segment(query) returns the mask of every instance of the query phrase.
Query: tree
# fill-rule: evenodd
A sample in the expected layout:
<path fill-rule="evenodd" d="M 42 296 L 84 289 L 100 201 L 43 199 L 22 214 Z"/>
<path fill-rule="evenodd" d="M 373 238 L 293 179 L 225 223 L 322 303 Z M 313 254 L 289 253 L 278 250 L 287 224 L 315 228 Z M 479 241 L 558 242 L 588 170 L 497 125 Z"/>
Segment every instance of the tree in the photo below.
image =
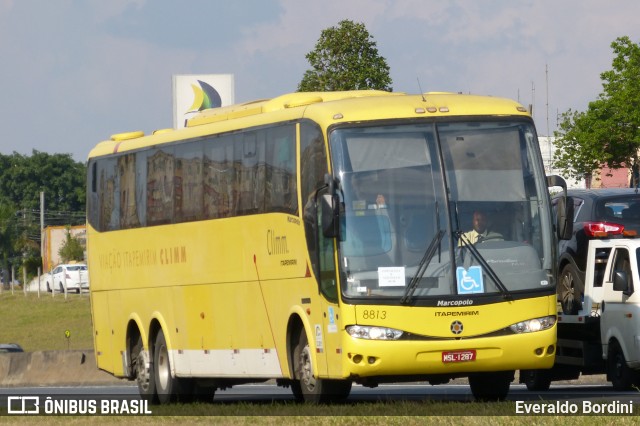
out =
<path fill-rule="evenodd" d="M 9 270 L 9 258 L 12 252 L 12 248 L 14 240 L 15 230 L 15 212 L 9 204 L 0 202 L 0 272 L 7 271 Z M 8 277 L 3 274 L 0 282 L 0 286 L 8 282 Z"/>
<path fill-rule="evenodd" d="M 28 276 L 34 274 L 41 263 L 40 252 L 40 192 L 45 191 L 45 225 L 77 225 L 85 222 L 86 168 L 84 164 L 74 161 L 70 154 L 49 154 L 33 150 L 31 157 L 15 153 L 8 155 L 0 154 L 0 261 L 3 267 L 16 266 L 26 267 Z"/>
<path fill-rule="evenodd" d="M 71 261 L 80 261 L 84 260 L 84 248 L 78 239 L 72 236 L 69 227 L 67 227 L 66 232 L 66 240 L 64 244 L 60 247 L 58 253 L 63 262 L 67 263 Z"/>
<path fill-rule="evenodd" d="M 304 92 L 315 91 L 331 91 L 373 89 L 391 91 L 392 80 L 389 74 L 389 68 L 385 59 L 379 55 L 375 42 L 363 24 L 354 22 L 350 20 L 342 20 L 337 26 L 323 30 L 314 50 L 308 53 L 306 57 L 313 69 L 306 71 L 298 87 L 298 91 Z"/>
<path fill-rule="evenodd" d="M 585 112 L 568 111 L 563 114 L 559 128 L 555 133 L 556 139 L 555 165 L 571 177 L 582 178 L 589 176 L 604 165 L 613 169 L 624 167 L 635 169 L 640 165 L 638 154 L 640 147 L 640 46 L 634 43 L 627 37 L 619 37 L 611 45 L 615 55 L 611 70 L 600 73 L 603 84 L 603 91 L 596 101 L 591 102 Z M 631 182 L 635 187 L 639 182 Z"/>
<path fill-rule="evenodd" d="M 86 167 L 81 163 L 74 161 L 70 154 L 50 154 L 33 150 L 31 156 L 27 156 L 16 153 L 8 156 L 0 154 L 0 199 L 6 199 L 19 209 L 39 210 L 40 201 L 40 192 L 45 191 L 47 210 L 85 212 L 85 197 Z"/>

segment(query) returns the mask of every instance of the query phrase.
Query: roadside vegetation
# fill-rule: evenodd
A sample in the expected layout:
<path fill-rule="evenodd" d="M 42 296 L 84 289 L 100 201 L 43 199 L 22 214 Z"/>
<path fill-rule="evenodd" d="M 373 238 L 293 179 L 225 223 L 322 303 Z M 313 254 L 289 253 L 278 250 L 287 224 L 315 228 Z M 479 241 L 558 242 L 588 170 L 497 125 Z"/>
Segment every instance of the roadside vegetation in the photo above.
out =
<path fill-rule="evenodd" d="M 24 293 L 20 290 L 16 290 L 13 295 L 8 290 L 3 290 L 0 294 L 0 312 L 2 312 L 2 327 L 0 333 L 0 343 L 17 343 L 26 351 L 62 350 L 75 349 L 91 350 L 93 346 L 89 293 L 75 294 L 69 294 L 65 300 L 65 294 L 41 292 L 39 298 L 37 293 Z"/>

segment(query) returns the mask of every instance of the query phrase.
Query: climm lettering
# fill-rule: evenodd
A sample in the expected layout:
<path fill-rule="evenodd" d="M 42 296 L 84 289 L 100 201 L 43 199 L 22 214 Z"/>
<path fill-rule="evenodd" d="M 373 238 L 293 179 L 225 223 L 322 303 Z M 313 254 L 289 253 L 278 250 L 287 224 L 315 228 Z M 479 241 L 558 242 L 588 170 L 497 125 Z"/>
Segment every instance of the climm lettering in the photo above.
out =
<path fill-rule="evenodd" d="M 285 254 L 289 253 L 287 243 L 287 239 L 286 235 L 276 235 L 274 230 L 267 230 L 267 250 L 269 255 L 274 255 Z"/>
<path fill-rule="evenodd" d="M 159 252 L 160 265 L 167 265 L 179 263 L 186 263 L 187 261 L 186 246 L 175 246 L 177 247 L 161 248 Z"/>

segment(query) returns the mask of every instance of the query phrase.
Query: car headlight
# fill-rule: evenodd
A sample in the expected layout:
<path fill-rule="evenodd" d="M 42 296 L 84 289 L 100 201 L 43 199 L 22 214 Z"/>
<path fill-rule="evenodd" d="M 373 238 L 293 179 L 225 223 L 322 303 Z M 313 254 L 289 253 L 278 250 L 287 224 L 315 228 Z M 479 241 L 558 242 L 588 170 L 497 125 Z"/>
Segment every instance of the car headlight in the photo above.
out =
<path fill-rule="evenodd" d="M 551 328 L 555 324 L 556 320 L 556 316 L 548 316 L 542 317 L 519 322 L 510 326 L 510 328 L 513 332 L 518 334 L 523 333 L 535 332 L 545 330 Z"/>
<path fill-rule="evenodd" d="M 373 326 L 366 326 L 352 325 L 346 327 L 346 330 L 349 335 L 356 338 L 371 340 L 398 340 L 403 335 L 402 331 L 390 328 Z"/>

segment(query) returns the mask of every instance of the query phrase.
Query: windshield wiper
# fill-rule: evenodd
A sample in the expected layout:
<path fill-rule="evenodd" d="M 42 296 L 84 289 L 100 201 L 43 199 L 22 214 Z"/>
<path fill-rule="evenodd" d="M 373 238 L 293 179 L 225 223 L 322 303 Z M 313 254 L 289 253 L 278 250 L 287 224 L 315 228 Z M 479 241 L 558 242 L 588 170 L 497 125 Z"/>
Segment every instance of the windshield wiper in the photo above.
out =
<path fill-rule="evenodd" d="M 443 230 L 439 230 L 433 238 L 424 255 L 420 261 L 417 268 L 416 273 L 411 280 L 404 295 L 400 301 L 401 304 L 405 304 L 413 294 L 426 270 L 429 264 L 436 252 L 445 233 Z"/>
<path fill-rule="evenodd" d="M 484 269 L 489 277 L 495 282 L 496 286 L 500 291 L 503 294 L 504 298 L 509 300 L 513 298 L 506 286 L 502 282 L 498 276 L 482 255 L 478 250 L 475 245 L 471 243 L 469 239 L 465 236 L 463 232 L 457 230 L 456 235 L 466 248 L 468 248 L 471 254 L 480 264 Z"/>

